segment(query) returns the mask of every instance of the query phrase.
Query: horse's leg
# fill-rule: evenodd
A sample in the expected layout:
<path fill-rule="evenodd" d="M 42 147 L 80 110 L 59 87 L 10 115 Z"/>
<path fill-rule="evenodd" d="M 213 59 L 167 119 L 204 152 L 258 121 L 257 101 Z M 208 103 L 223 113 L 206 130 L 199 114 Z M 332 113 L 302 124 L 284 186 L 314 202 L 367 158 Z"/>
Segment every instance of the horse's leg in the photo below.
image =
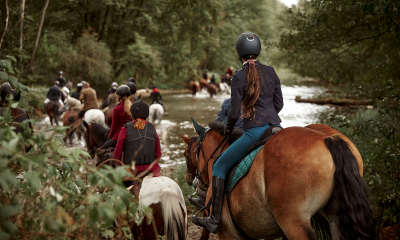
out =
<path fill-rule="evenodd" d="M 331 235 L 331 239 L 334 240 L 340 240 L 340 231 L 338 227 L 338 220 L 336 216 L 337 211 L 338 207 L 334 202 L 331 202 L 328 206 L 324 208 L 324 210 L 329 220 L 330 229 Z"/>
<path fill-rule="evenodd" d="M 208 240 L 209 238 L 210 232 L 205 228 L 203 228 L 201 238 L 199 239 L 204 240 Z"/>

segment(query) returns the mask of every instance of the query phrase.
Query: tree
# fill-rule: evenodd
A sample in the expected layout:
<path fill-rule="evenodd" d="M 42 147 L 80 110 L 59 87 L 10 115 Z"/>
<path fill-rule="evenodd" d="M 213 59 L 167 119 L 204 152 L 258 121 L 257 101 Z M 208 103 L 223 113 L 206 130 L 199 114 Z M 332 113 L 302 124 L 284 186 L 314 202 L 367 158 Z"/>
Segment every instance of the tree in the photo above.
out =
<path fill-rule="evenodd" d="M 0 34 L 0 48 L 1 48 L 3 41 L 4 36 L 7 29 L 9 17 L 9 13 L 8 4 L 7 0 L 3 0 L 1 4 L 2 18 L 1 17 Z"/>
<path fill-rule="evenodd" d="M 45 0 L 44 6 L 43 6 L 41 14 L 37 31 L 36 38 L 36 39 L 33 46 L 32 52 L 31 59 L 28 69 L 28 71 L 31 71 L 32 66 L 36 52 L 38 45 L 42 29 L 44 21 L 46 10 L 48 6 L 50 0 Z"/>
<path fill-rule="evenodd" d="M 20 36 L 19 47 L 21 51 L 23 48 L 23 26 L 24 16 L 25 4 L 25 0 L 20 0 L 20 11 L 19 16 L 20 32 Z"/>

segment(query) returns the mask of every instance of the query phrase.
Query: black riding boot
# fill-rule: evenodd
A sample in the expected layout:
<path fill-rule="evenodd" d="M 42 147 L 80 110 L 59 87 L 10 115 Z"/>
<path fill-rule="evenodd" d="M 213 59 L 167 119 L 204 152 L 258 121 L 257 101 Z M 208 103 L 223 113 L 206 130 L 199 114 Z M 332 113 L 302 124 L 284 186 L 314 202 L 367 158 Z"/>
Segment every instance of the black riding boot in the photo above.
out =
<path fill-rule="evenodd" d="M 46 114 L 46 110 L 47 104 L 45 103 L 44 105 L 43 114 Z"/>
<path fill-rule="evenodd" d="M 200 218 L 198 218 L 195 216 L 192 217 L 192 222 L 195 224 L 207 229 L 208 230 L 213 233 L 215 233 L 218 231 L 221 221 L 221 216 L 224 194 L 224 180 L 221 178 L 213 175 L 212 180 L 212 212 L 210 217 Z"/>
<path fill-rule="evenodd" d="M 196 208 L 198 211 L 203 207 L 205 206 L 205 199 L 201 197 L 197 198 L 193 198 L 193 195 L 188 195 L 187 197 L 189 202 L 193 205 L 197 207 Z"/>

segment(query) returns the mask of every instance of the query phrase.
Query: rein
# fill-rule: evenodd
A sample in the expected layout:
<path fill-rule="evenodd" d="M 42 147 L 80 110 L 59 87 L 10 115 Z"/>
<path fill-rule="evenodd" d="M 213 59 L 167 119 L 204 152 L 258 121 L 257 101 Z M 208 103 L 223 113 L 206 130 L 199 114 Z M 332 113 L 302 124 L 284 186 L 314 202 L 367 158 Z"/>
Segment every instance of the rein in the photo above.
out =
<path fill-rule="evenodd" d="M 203 142 L 208 131 L 210 131 L 210 129 L 208 128 L 201 133 L 199 137 L 200 141 L 200 142 L 198 149 L 201 150 L 196 152 L 199 159 L 196 169 L 196 177 L 199 181 L 200 185 L 199 183 L 200 189 L 202 185 L 205 189 L 201 189 L 204 191 L 208 189 L 209 185 L 209 183 L 205 183 L 202 179 L 201 177 L 204 171 L 207 167 L 209 162 L 213 157 L 214 155 L 218 150 L 221 146 L 223 144 L 224 144 L 220 152 L 221 153 L 226 145 L 226 144 L 228 137 L 229 136 L 225 136 L 212 153 L 206 162 L 205 165 L 199 173 L 198 167 L 200 160 L 200 151 L 201 151 L 202 154 L 204 159 L 206 159 L 204 152 L 203 146 Z"/>

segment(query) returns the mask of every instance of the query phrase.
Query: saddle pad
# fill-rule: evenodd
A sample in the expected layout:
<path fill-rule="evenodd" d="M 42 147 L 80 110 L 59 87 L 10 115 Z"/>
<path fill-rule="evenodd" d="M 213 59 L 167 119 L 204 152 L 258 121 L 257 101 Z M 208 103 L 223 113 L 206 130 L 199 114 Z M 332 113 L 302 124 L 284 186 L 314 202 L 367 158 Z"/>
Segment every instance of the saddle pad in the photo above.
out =
<path fill-rule="evenodd" d="M 237 184 L 248 172 L 255 158 L 259 152 L 264 146 L 264 145 L 259 147 L 253 151 L 245 157 L 238 163 L 237 168 L 236 166 L 231 169 L 234 170 L 234 174 L 228 174 L 228 176 L 232 176 L 233 177 L 229 177 L 225 180 L 229 181 L 229 185 L 226 189 L 227 192 L 231 192 Z"/>

